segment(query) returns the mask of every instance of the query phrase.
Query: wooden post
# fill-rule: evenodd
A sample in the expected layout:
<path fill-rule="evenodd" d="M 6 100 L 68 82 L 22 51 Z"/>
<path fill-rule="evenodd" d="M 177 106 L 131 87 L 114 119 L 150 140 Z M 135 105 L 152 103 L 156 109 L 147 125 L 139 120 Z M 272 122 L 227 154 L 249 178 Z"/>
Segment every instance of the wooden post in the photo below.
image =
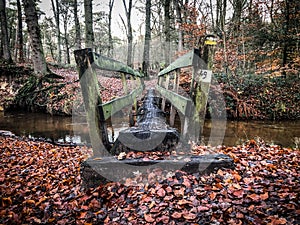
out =
<path fill-rule="evenodd" d="M 128 87 L 125 73 L 122 73 L 121 76 L 123 87 L 125 95 L 126 94 L 128 94 Z"/>
<path fill-rule="evenodd" d="M 212 49 L 214 45 L 210 44 L 215 42 L 206 42 L 206 40 L 203 44 L 203 54 L 202 58 L 204 62 L 204 63 L 201 62 L 195 63 L 195 66 L 193 66 L 193 72 L 197 78 L 198 83 L 196 83 L 194 92 L 195 102 L 195 110 L 194 121 L 200 125 L 200 135 L 203 131 L 203 129 L 205 118 L 206 112 L 206 108 L 210 85 L 212 75 L 210 70 L 212 69 L 213 63 L 213 53 Z M 197 142 L 200 140 L 196 140 Z"/>
<path fill-rule="evenodd" d="M 99 91 L 98 79 L 91 65 L 92 65 L 94 60 L 92 54 L 91 49 L 87 48 L 88 49 L 77 50 L 74 52 L 77 65 L 79 72 L 80 83 L 84 102 L 85 108 L 87 115 L 87 120 L 89 127 L 89 132 L 94 156 L 104 156 L 109 155 L 107 150 L 110 150 L 111 147 L 109 143 L 107 128 L 106 123 L 104 117 L 103 108 L 101 107 L 102 101 Z"/>
<path fill-rule="evenodd" d="M 167 89 L 168 90 L 170 78 L 170 75 L 168 74 L 167 73 L 166 78 L 164 86 L 166 90 Z M 162 103 L 162 111 L 165 111 L 166 98 L 163 98 Z"/>
<path fill-rule="evenodd" d="M 176 93 L 178 93 L 179 79 L 180 73 L 180 69 L 177 69 L 175 72 L 174 76 L 173 87 L 173 91 Z M 175 106 L 171 105 L 170 114 L 170 126 L 173 127 L 174 127 L 176 112 Z"/>

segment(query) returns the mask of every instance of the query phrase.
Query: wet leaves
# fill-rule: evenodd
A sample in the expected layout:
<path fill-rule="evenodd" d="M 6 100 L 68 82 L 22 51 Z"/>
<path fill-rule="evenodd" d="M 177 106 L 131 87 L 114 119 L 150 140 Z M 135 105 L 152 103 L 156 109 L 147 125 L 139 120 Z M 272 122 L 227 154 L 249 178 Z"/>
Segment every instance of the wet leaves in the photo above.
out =
<path fill-rule="evenodd" d="M 1 157 L 0 174 L 0 224 L 102 224 L 247 224 L 297 224 L 299 212 L 299 150 L 294 150 L 277 146 L 269 146 L 251 141 L 242 146 L 230 147 L 219 147 L 217 151 L 230 155 L 235 161 L 236 169 L 221 169 L 212 174 L 202 175 L 196 174 L 190 175 L 181 171 L 164 171 L 158 168 L 151 170 L 146 174 L 138 173 L 132 178 L 125 179 L 125 184 L 117 183 L 109 183 L 96 188 L 83 191 L 80 187 L 79 163 L 86 157 L 89 149 L 82 147 L 60 147 L 40 142 L 28 142 L 16 139 L 0 137 L 0 153 Z"/>

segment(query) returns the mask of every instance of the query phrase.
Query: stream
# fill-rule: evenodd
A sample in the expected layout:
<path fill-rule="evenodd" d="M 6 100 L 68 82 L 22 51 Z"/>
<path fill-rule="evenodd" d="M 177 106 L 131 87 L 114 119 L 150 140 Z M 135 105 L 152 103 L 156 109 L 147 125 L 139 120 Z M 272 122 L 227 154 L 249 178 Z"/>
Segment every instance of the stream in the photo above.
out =
<path fill-rule="evenodd" d="M 64 143 L 89 144 L 89 131 L 84 119 L 80 120 L 71 117 L 53 116 L 41 113 L 15 112 L 4 113 L 0 111 L 0 130 L 7 130 L 18 136 L 24 136 L 35 139 L 39 139 Z M 225 134 L 222 145 L 231 146 L 241 144 L 250 139 L 254 139 L 258 137 L 262 138 L 267 144 L 279 144 L 285 147 L 293 147 L 300 146 L 300 121 L 247 121 L 227 121 Z M 204 125 L 202 141 L 206 144 L 211 134 L 212 121 L 206 120 Z M 115 135 L 114 139 L 116 138 L 120 130 L 127 128 L 127 122 L 124 123 L 124 119 L 114 119 L 114 131 Z M 109 129 L 110 135 L 112 130 L 110 127 Z"/>

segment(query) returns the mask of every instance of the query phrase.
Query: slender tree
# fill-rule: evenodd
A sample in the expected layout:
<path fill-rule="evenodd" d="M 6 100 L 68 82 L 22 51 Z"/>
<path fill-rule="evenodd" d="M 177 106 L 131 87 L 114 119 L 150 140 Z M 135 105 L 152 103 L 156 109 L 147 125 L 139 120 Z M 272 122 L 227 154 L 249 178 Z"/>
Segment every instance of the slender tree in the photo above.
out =
<path fill-rule="evenodd" d="M 248 0 L 232 0 L 230 1 L 233 6 L 234 11 L 232 19 L 233 27 L 232 25 L 233 29 L 234 35 L 238 35 L 240 31 L 240 26 L 241 22 L 242 12 L 246 5 L 247 1 Z"/>
<path fill-rule="evenodd" d="M 127 30 L 126 28 L 127 34 L 127 40 L 128 44 L 127 51 L 127 65 L 131 66 L 132 64 L 132 58 L 133 40 L 132 27 L 131 22 L 131 18 L 132 4 L 132 0 L 129 0 L 128 6 L 127 8 L 126 1 L 127 0 L 123 0 L 123 3 L 125 11 L 127 22 Z M 123 22 L 124 24 L 124 21 Z"/>
<path fill-rule="evenodd" d="M 1 41 L 3 52 L 3 56 L 2 56 L 4 60 L 10 63 L 12 60 L 11 56 L 9 39 L 8 34 L 7 20 L 6 13 L 6 4 L 5 0 L 0 0 L 0 9 L 1 27 L 1 33 L 2 31 L 1 38 L 2 38 Z"/>
<path fill-rule="evenodd" d="M 109 0 L 109 6 L 108 23 L 108 43 L 109 41 L 108 50 L 108 57 L 112 57 L 113 55 L 113 48 L 112 31 L 112 11 L 114 4 L 114 0 Z"/>
<path fill-rule="evenodd" d="M 165 60 L 166 66 L 170 64 L 171 59 L 170 54 L 170 43 L 171 39 L 170 22 L 171 18 L 170 17 L 170 6 L 171 0 L 165 0 L 164 3 L 164 26 L 165 44 Z"/>
<path fill-rule="evenodd" d="M 30 41 L 32 58 L 34 69 L 34 71 L 37 77 L 41 77 L 47 74 L 48 69 L 46 63 L 43 51 L 43 48 L 41 40 L 41 33 L 40 28 L 38 22 L 38 17 L 36 7 L 36 1 L 34 0 L 23 0 L 24 11 L 25 13 L 29 36 L 30 36 Z"/>
<path fill-rule="evenodd" d="M 22 14 L 22 10 L 20 0 L 17 0 L 17 9 L 18 19 L 17 34 L 15 52 L 15 57 L 16 61 L 21 62 L 25 61 L 24 60 L 23 44 L 23 29 Z"/>
<path fill-rule="evenodd" d="M 143 72 L 145 76 L 146 76 L 150 75 L 148 73 L 150 57 L 150 49 L 151 31 L 151 0 L 146 0 L 146 14 L 145 31 L 144 49 L 143 56 Z"/>
<path fill-rule="evenodd" d="M 62 1 L 61 2 L 61 13 L 63 21 L 64 34 L 64 38 L 65 54 L 66 61 L 69 65 L 70 63 L 70 51 L 69 40 L 68 27 L 70 13 L 69 15 L 70 6 L 70 2 L 68 0 L 64 0 Z"/>
<path fill-rule="evenodd" d="M 57 53 L 58 57 L 57 60 L 60 65 L 61 61 L 61 54 L 62 56 L 61 47 L 61 39 L 60 22 L 60 4 L 58 0 L 55 0 L 55 2 L 54 4 L 54 0 L 51 0 L 52 8 L 54 15 L 56 27 L 57 43 Z"/>
<path fill-rule="evenodd" d="M 183 30 L 181 28 L 182 22 L 183 24 L 182 18 L 182 14 L 183 2 L 180 0 L 176 0 L 178 1 L 174 1 L 176 12 L 176 21 L 178 25 L 178 50 L 180 53 L 183 49 L 183 42 L 184 44 L 183 35 Z"/>
<path fill-rule="evenodd" d="M 74 0 L 73 3 L 74 14 L 75 28 L 75 37 L 76 41 L 75 39 L 76 47 L 77 49 L 81 49 L 81 38 L 80 23 L 78 17 L 78 4 L 77 0 Z"/>
<path fill-rule="evenodd" d="M 84 0 L 84 4 L 85 18 L 85 47 L 88 48 L 93 48 L 94 39 L 93 24 L 93 15 L 92 0 Z"/>

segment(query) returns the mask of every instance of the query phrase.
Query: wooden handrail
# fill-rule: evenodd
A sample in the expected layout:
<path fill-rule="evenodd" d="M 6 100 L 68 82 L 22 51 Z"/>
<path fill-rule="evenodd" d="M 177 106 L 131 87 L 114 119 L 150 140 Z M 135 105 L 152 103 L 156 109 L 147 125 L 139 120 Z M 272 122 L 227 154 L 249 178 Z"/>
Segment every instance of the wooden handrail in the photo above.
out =
<path fill-rule="evenodd" d="M 93 52 L 90 48 L 86 49 L 83 49 L 74 51 L 75 59 L 77 64 L 79 75 L 81 88 L 85 107 L 87 114 L 87 119 L 90 131 L 90 136 L 94 154 L 98 156 L 104 156 L 108 154 L 107 150 L 111 150 L 111 144 L 109 141 L 106 120 L 110 118 L 115 113 L 119 111 L 126 106 L 136 103 L 136 97 L 141 94 L 144 89 L 144 84 L 140 78 L 144 76 L 139 72 L 120 62 Z M 125 75 L 126 74 L 136 78 L 139 82 L 137 88 L 124 96 L 120 97 L 108 102 L 103 103 L 98 83 L 98 81 L 95 69 L 119 72 L 122 73 L 122 81 L 125 92 L 127 92 L 127 83 Z"/>

